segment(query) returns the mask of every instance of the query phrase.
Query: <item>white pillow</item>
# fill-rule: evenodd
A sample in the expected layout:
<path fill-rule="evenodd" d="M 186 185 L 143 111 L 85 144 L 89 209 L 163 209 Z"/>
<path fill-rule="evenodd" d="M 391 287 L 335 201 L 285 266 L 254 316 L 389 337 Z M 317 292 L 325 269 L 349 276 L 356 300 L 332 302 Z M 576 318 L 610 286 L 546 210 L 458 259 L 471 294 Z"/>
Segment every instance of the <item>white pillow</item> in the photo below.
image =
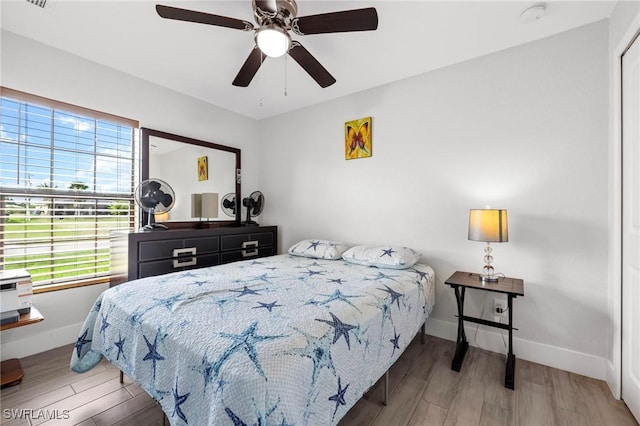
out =
<path fill-rule="evenodd" d="M 289 248 L 288 253 L 295 256 L 333 260 L 341 258 L 343 254 L 350 246 L 340 242 L 325 240 L 302 240 Z"/>
<path fill-rule="evenodd" d="M 368 266 L 373 266 L 382 268 L 401 269 L 405 269 L 410 267 L 417 263 L 422 254 L 408 247 L 390 246 L 372 246 L 362 245 L 360 246 L 355 246 L 343 253 L 342 258 L 346 261 L 356 264 Z"/>

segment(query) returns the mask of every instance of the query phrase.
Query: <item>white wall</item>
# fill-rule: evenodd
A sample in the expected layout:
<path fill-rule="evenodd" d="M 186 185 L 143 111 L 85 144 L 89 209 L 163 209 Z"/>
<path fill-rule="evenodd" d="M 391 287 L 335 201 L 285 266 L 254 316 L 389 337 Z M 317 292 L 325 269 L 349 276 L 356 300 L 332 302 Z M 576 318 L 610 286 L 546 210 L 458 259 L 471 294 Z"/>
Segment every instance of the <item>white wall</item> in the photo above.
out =
<path fill-rule="evenodd" d="M 423 252 L 422 260 L 434 267 L 437 275 L 437 304 L 428 331 L 455 340 L 455 301 L 452 290 L 442 283 L 454 270 L 481 270 L 483 243 L 467 241 L 468 209 L 489 206 L 509 209 L 510 242 L 494 245 L 496 270 L 525 280 L 525 297 L 516 299 L 514 309 L 516 356 L 600 378 L 606 376 L 608 331 L 607 282 L 608 24 L 605 20 L 575 30 L 391 84 L 262 121 L 263 138 L 260 182 L 268 202 L 262 222 L 280 225 L 280 251 L 302 238 L 330 238 L 354 243 L 405 244 Z M 344 161 L 344 121 L 367 116 L 373 119 L 373 158 Z M 502 340 L 495 333 L 480 333 L 480 345 L 502 350 Z M 478 314 L 483 306 L 483 294 L 468 294 L 468 312 Z"/>
<path fill-rule="evenodd" d="M 607 256 L 608 25 L 604 21 L 552 37 L 278 117 L 256 122 L 9 33 L 2 32 L 2 85 L 139 120 L 143 126 L 242 148 L 244 194 L 260 188 L 265 194 L 268 206 L 258 222 L 280 226 L 280 252 L 301 238 L 314 237 L 339 239 L 354 243 L 405 244 L 423 252 L 423 261 L 435 267 L 438 279 L 436 308 L 428 327 L 431 333 L 453 339 L 455 334 L 455 304 L 452 291 L 442 283 L 455 269 L 478 271 L 482 264 L 482 244 L 466 240 L 468 209 L 487 205 L 509 209 L 510 242 L 494 246 L 496 270 L 525 280 L 525 297 L 515 300 L 516 356 L 600 378 L 605 376 L 608 355 Z M 91 301 L 104 286 L 37 295 L 35 302 L 47 317 L 44 323 L 2 333 L 2 359 L 45 350 L 38 340 L 60 344 L 73 341 Z M 344 121 L 371 115 L 373 119 L 373 158 L 344 161 Z M 469 313 L 479 313 L 484 305 L 482 295 L 468 294 Z M 496 334 L 479 332 L 479 344 L 496 350 Z"/>
<path fill-rule="evenodd" d="M 1 37 L 2 66 L 0 84 L 7 87 L 137 120 L 141 126 L 240 148 L 242 149 L 243 183 L 243 192 L 248 194 L 257 187 L 258 154 L 255 149 L 258 123 L 253 120 L 180 94 L 120 72 L 2 30 Z M 105 285 L 42 294 L 34 296 L 34 302 L 46 319 L 40 324 L 2 332 L 2 359 L 25 356 L 75 341 L 82 322 L 98 294 L 105 289 Z"/>

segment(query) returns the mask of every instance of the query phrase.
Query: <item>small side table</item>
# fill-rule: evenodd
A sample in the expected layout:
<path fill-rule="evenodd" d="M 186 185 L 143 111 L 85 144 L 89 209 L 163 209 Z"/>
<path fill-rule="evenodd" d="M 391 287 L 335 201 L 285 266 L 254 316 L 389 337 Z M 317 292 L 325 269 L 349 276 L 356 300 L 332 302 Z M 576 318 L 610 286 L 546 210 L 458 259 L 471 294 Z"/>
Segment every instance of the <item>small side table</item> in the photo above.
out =
<path fill-rule="evenodd" d="M 483 282 L 480 278 L 479 274 L 457 271 L 445 281 L 445 284 L 451 286 L 455 292 L 458 310 L 458 328 L 456 350 L 452 363 L 452 370 L 460 372 L 468 346 L 464 329 L 464 321 L 467 321 L 498 328 L 508 330 L 508 350 L 505 374 L 505 387 L 513 390 L 515 386 L 515 358 L 512 345 L 513 317 L 513 299 L 518 296 L 524 296 L 524 283 L 522 279 L 505 277 L 500 277 L 497 282 Z M 464 315 L 464 308 L 465 290 L 468 288 L 506 294 L 508 303 L 508 324 L 501 323 Z"/>
<path fill-rule="evenodd" d="M 1 381 L 1 386 L 2 388 L 19 384 L 24 376 L 19 360 L 15 358 L 1 361 L 0 369 Z M 44 318 L 36 308 L 32 306 L 29 313 L 21 314 L 19 320 L 15 322 L 4 324 L 0 326 L 0 331 L 2 331 L 39 322 L 44 320 Z"/>

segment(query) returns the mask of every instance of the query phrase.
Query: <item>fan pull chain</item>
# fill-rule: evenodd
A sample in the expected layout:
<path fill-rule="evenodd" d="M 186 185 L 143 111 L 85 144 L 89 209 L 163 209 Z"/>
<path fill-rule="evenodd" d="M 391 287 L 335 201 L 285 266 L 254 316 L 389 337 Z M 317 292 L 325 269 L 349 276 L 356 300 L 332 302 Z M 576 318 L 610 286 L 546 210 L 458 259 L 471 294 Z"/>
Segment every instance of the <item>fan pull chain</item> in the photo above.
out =
<path fill-rule="evenodd" d="M 288 96 L 287 89 L 287 54 L 285 54 L 285 59 L 284 63 L 285 67 L 284 74 L 284 96 Z"/>
<path fill-rule="evenodd" d="M 259 104 L 261 109 L 263 106 L 263 80 L 262 73 L 263 75 L 262 68 L 264 67 L 260 67 L 261 69 L 259 70 L 260 76 L 260 99 Z M 264 61 L 264 57 L 263 56 L 264 54 L 261 50 L 260 54 L 261 58 L 261 65 Z"/>

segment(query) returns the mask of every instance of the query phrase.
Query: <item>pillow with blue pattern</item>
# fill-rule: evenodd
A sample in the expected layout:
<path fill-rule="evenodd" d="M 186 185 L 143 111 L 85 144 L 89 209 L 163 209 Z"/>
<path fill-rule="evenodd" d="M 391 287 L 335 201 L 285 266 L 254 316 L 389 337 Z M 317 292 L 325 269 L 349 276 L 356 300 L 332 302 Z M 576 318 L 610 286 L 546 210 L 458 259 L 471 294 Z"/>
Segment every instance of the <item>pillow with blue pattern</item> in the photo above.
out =
<path fill-rule="evenodd" d="M 346 261 L 356 264 L 368 266 L 373 266 L 382 268 L 401 269 L 409 268 L 419 261 L 422 254 L 408 247 L 390 246 L 375 246 L 359 245 L 351 248 L 343 253 L 342 258 Z"/>
<path fill-rule="evenodd" d="M 350 246 L 341 242 L 315 239 L 317 240 L 303 240 L 295 244 L 289 248 L 288 253 L 291 255 L 313 258 L 333 260 L 340 259 L 345 251 L 350 248 Z"/>

